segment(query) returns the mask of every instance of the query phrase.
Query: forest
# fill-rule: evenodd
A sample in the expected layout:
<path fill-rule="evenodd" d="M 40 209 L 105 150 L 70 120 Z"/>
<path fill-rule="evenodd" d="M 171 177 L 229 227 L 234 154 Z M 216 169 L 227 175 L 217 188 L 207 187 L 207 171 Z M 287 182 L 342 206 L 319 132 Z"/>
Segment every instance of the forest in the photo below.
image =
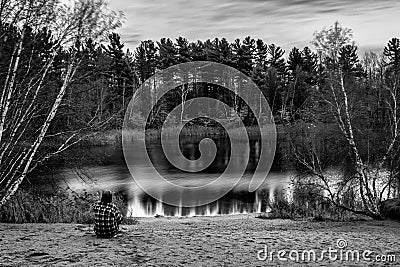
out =
<path fill-rule="evenodd" d="M 124 23 L 122 14 L 108 10 L 105 1 L 77 1 L 74 7 L 59 6 L 58 1 L 11 1 L 1 0 L 0 8 L 0 207 L 14 194 L 27 175 L 53 157 L 68 150 L 90 136 L 122 128 L 126 110 L 137 89 L 159 71 L 178 64 L 196 61 L 211 61 L 235 68 L 251 78 L 263 93 L 271 109 L 275 123 L 287 129 L 297 160 L 307 173 L 312 173 L 318 180 L 315 184 L 327 192 L 326 197 L 339 207 L 376 218 L 381 218 L 380 205 L 384 199 L 397 196 L 400 182 L 399 154 L 400 114 L 400 40 L 395 37 L 389 40 L 381 53 L 371 52 L 360 54 L 351 29 L 344 27 L 338 22 L 321 29 L 316 26 L 314 37 L 310 35 L 310 47 L 294 47 L 288 52 L 271 40 L 256 40 L 249 36 L 229 41 L 224 37 L 193 41 L 182 37 L 143 41 L 132 51 L 126 48 L 117 29 Z M 165 114 L 183 101 L 199 96 L 224 98 L 225 90 L 207 90 L 206 85 L 199 85 L 196 92 L 189 90 L 177 90 L 174 95 L 163 99 L 160 114 Z M 345 165 L 345 176 L 334 191 L 324 170 L 333 164 Z M 336 150 L 322 153 L 315 142 L 328 136 L 336 145 Z M 241 104 L 231 105 L 234 111 L 241 113 L 246 126 L 253 126 L 254 122 Z M 348 200 L 356 193 L 361 196 L 358 204 Z M 158 128 L 162 123 L 162 118 L 153 121 L 152 127 Z M 336 131 L 326 131 L 332 127 Z"/>

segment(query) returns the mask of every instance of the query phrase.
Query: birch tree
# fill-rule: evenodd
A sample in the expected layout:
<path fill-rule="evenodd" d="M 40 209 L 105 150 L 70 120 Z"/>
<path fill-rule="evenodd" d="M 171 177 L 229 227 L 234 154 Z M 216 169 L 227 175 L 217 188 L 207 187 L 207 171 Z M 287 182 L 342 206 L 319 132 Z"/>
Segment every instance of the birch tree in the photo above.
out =
<path fill-rule="evenodd" d="M 58 147 L 51 151 L 41 152 L 41 148 L 45 140 L 49 135 L 49 128 L 78 69 L 82 60 L 79 55 L 77 45 L 88 38 L 100 41 L 112 30 L 120 26 L 122 14 L 114 12 L 109 10 L 106 2 L 102 0 L 74 1 L 40 0 L 0 0 L 0 17 L 1 39 L 3 43 L 8 42 L 13 33 L 16 39 L 12 54 L 8 59 L 8 66 L 4 78 L 0 80 L 0 206 L 4 205 L 7 200 L 15 193 L 27 175 L 45 160 L 65 150 L 80 140 L 75 133 L 57 133 L 52 135 L 66 135 L 65 141 Z M 42 57 L 40 66 L 32 66 L 30 60 L 37 52 L 35 45 L 28 45 L 25 38 L 28 32 L 37 32 L 46 28 L 51 34 L 51 45 L 48 55 Z M 62 60 L 61 78 L 62 82 L 58 85 L 54 83 L 49 83 L 49 77 L 54 71 L 54 62 L 61 53 L 68 54 Z M 54 96 L 43 101 L 44 90 L 50 90 Z"/>
<path fill-rule="evenodd" d="M 399 176 L 400 152 L 399 140 L 400 132 L 399 126 L 400 104 L 399 72 L 388 65 L 384 70 L 385 76 L 375 75 L 369 75 L 381 78 L 374 85 L 387 111 L 385 121 L 381 127 L 375 127 L 376 123 L 365 124 L 358 116 L 360 112 L 369 113 L 364 110 L 371 106 L 366 103 L 367 99 L 360 100 L 363 96 L 358 93 L 367 90 L 363 87 L 365 83 L 364 78 L 353 77 L 352 83 L 345 65 L 341 65 L 335 53 L 352 40 L 345 37 L 351 31 L 347 30 L 336 36 L 327 31 L 317 34 L 314 43 L 318 44 L 320 40 L 327 40 L 327 44 L 319 46 L 323 54 L 330 58 L 325 71 L 325 77 L 323 85 L 317 88 L 321 103 L 330 112 L 339 131 L 339 135 L 334 138 L 343 140 L 343 149 L 348 155 L 346 159 L 342 159 L 341 164 L 348 164 L 352 171 L 346 174 L 338 170 L 333 174 L 326 169 L 332 164 L 328 159 L 322 159 L 321 150 L 317 144 L 317 130 L 307 130 L 308 136 L 302 141 L 298 142 L 299 138 L 292 143 L 294 152 L 297 159 L 306 169 L 310 176 L 302 179 L 300 183 L 321 188 L 321 196 L 341 209 L 368 216 L 378 219 L 382 218 L 380 207 L 382 202 L 386 199 L 396 196 L 397 180 Z M 336 24 L 332 29 L 338 29 Z"/>

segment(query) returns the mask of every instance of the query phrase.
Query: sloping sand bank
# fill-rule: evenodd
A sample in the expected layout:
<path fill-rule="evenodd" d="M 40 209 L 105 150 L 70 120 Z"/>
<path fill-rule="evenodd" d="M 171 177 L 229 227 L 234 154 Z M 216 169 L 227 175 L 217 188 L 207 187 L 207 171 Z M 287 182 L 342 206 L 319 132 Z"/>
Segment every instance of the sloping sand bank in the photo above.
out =
<path fill-rule="evenodd" d="M 0 266 L 208 266 L 373 266 L 400 266 L 400 223 L 393 221 L 321 222 L 278 220 L 263 220 L 255 218 L 255 214 L 234 216 L 183 218 L 162 218 L 140 219 L 138 225 L 123 226 L 124 232 L 121 236 L 111 239 L 100 239 L 95 237 L 91 230 L 93 226 L 68 224 L 0 224 L 0 241 L 1 245 Z M 305 250 L 314 250 L 319 257 L 322 250 L 337 249 L 337 242 L 340 239 L 348 244 L 343 250 L 372 251 L 370 258 L 374 261 L 366 261 L 361 257 L 360 261 L 352 260 L 352 256 L 330 260 L 327 253 L 323 260 L 310 261 L 307 257 L 302 261 L 301 253 Z M 269 257 L 263 261 L 258 259 L 257 254 L 262 259 L 273 250 L 287 250 L 286 254 L 279 259 L 277 253 L 273 254 L 273 260 Z M 376 256 L 396 255 L 396 262 L 388 258 L 383 262 L 376 262 Z M 298 262 L 294 251 L 289 258 L 290 250 L 297 250 L 300 256 Z M 267 246 L 268 253 L 264 254 Z"/>

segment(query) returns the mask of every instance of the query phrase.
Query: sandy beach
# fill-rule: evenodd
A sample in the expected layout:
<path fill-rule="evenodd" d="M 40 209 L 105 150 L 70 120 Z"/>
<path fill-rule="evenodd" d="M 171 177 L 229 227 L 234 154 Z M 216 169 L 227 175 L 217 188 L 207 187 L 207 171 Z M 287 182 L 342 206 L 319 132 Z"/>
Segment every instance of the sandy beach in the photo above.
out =
<path fill-rule="evenodd" d="M 400 266 L 400 223 L 393 221 L 318 222 L 282 220 L 264 220 L 256 218 L 255 215 L 183 218 L 141 218 L 136 225 L 123 225 L 124 234 L 112 239 L 99 239 L 94 236 L 91 225 L 63 224 L 0 224 L 0 237 L 1 245 L 0 266 L 7 266 L 381 266 Z M 315 250 L 317 255 L 324 249 L 337 248 L 339 238 L 346 242 L 346 249 L 362 251 L 371 250 L 373 260 L 378 255 L 396 255 L 396 262 L 379 262 L 375 260 L 366 262 L 362 258 L 358 261 L 331 260 L 327 258 L 321 261 L 294 260 L 288 256 L 290 250 Z M 266 246 L 269 254 L 272 250 L 288 250 L 280 260 L 275 253 L 272 258 L 263 259 Z"/>

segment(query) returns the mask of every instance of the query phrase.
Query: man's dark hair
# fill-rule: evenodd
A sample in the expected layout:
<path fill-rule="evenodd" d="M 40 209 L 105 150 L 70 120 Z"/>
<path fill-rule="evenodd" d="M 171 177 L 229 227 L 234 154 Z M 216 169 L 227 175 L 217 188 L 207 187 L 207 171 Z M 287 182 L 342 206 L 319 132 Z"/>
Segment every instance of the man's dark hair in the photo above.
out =
<path fill-rule="evenodd" d="M 110 191 L 106 191 L 102 193 L 101 202 L 104 203 L 111 203 L 112 201 L 112 192 Z"/>

